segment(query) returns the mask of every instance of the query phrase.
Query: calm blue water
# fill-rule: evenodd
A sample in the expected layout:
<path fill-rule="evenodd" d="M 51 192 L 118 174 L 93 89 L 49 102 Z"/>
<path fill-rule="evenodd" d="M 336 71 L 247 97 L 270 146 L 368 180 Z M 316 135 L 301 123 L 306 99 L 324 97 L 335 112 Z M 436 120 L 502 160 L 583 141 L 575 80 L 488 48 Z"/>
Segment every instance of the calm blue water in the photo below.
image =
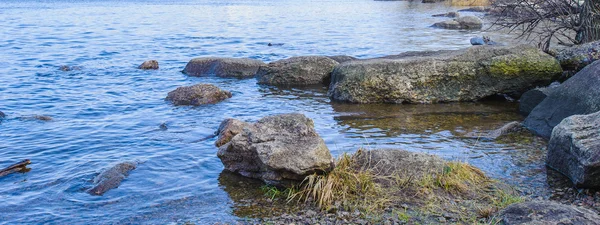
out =
<path fill-rule="evenodd" d="M 468 131 L 492 129 L 507 121 L 519 119 L 514 104 L 461 104 L 430 106 L 362 106 L 330 103 L 323 89 L 282 89 L 256 85 L 254 80 L 244 80 L 188 77 L 180 72 L 190 58 L 202 56 L 247 57 L 271 61 L 299 55 L 349 55 L 363 58 L 380 56 L 415 50 L 457 49 L 469 46 L 468 38 L 485 33 L 480 31 L 464 32 L 429 28 L 431 24 L 440 20 L 429 15 L 456 9 L 440 4 L 423 4 L 416 2 L 378 2 L 367 0 L 272 0 L 260 1 L 238 0 L 130 1 L 3 0 L 0 9 L 0 108 L 9 117 L 0 124 L 0 168 L 26 158 L 32 160 L 31 172 L 0 178 L 0 224 L 38 224 L 143 223 L 160 224 L 187 221 L 203 224 L 239 219 L 231 212 L 234 203 L 217 179 L 223 168 L 217 157 L 213 139 L 196 141 L 213 133 L 223 119 L 231 117 L 251 121 L 276 113 L 301 112 L 315 120 L 316 128 L 335 155 L 362 147 L 390 147 L 430 152 L 448 158 L 468 160 L 498 178 L 510 178 L 514 170 L 513 147 L 459 138 Z M 211 83 L 233 92 L 233 98 L 218 104 L 199 107 L 175 107 L 164 101 L 167 93 L 177 87 L 201 82 Z M 120 186 L 102 196 L 91 196 L 84 192 L 91 185 L 90 180 L 105 168 L 126 160 L 142 162 Z M 161 69 L 157 71 L 140 71 L 135 67 L 147 59 L 158 59 Z M 438 114 L 460 119 L 428 123 L 420 123 Z M 55 118 L 49 122 L 19 119 L 31 115 L 46 115 Z M 68 72 L 58 71 L 60 65 L 80 66 L 81 70 Z M 162 122 L 170 128 L 165 131 L 158 129 Z M 280 43 L 284 45 L 268 47 L 267 43 Z"/>

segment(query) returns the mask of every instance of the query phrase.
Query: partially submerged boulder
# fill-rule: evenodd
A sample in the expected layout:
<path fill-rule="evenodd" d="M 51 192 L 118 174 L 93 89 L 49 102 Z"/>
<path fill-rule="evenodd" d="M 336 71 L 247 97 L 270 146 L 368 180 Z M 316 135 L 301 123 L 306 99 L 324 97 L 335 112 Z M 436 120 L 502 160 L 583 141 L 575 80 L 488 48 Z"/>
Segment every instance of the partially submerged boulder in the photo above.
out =
<path fill-rule="evenodd" d="M 332 70 L 339 63 L 329 57 L 323 56 L 299 56 L 273 62 L 261 67 L 257 73 L 258 84 L 267 84 L 279 86 L 297 86 L 321 84 L 328 84 Z"/>
<path fill-rule="evenodd" d="M 439 28 L 450 29 L 481 29 L 483 26 L 483 22 L 480 18 L 473 16 L 463 16 L 455 19 L 445 21 L 436 23 L 432 26 Z"/>
<path fill-rule="evenodd" d="M 498 219 L 499 224 L 510 225 L 524 224 L 547 225 L 572 224 L 600 224 L 600 217 L 593 211 L 580 207 L 570 205 L 566 205 L 551 201 L 530 201 L 510 205 L 499 213 Z"/>
<path fill-rule="evenodd" d="M 451 51 L 417 52 L 409 52 L 399 55 L 373 59 L 352 61 L 341 64 L 335 68 L 332 74 L 332 79 L 328 94 L 333 100 L 357 103 L 425 103 L 474 101 L 498 94 L 519 95 L 523 92 L 537 86 L 549 84 L 560 75 L 562 71 L 556 59 L 534 47 L 525 45 L 512 47 L 488 46 L 475 46 L 467 49 Z"/>
<path fill-rule="evenodd" d="M 203 57 L 190 60 L 183 71 L 186 74 L 192 76 L 213 76 L 222 77 L 245 78 L 253 78 L 260 67 L 265 65 L 265 63 L 259 60 L 247 58 L 234 58 L 212 57 Z"/>
<path fill-rule="evenodd" d="M 549 140 L 553 128 L 557 125 L 564 119 L 572 115 L 582 115 L 594 113 L 600 110 L 600 80 L 600 62 L 594 62 L 557 87 L 540 103 L 535 107 L 524 121 L 524 125 L 529 129 L 538 135 L 543 137 Z"/>
<path fill-rule="evenodd" d="M 557 85 L 551 85 L 547 87 L 542 87 L 533 89 L 526 92 L 522 94 L 519 100 L 519 112 L 524 116 L 528 116 L 534 108 L 546 98 L 554 89 L 560 85 L 560 84 L 557 83 Z"/>
<path fill-rule="evenodd" d="M 600 188 L 600 112 L 587 115 L 576 115 L 568 117 L 565 119 L 553 129 L 551 138 L 548 145 L 548 154 L 546 164 L 550 167 L 560 172 L 570 178 L 577 187 L 594 188 Z"/>
<path fill-rule="evenodd" d="M 53 119 L 52 117 L 43 115 L 31 115 L 29 116 L 24 116 L 18 117 L 18 119 L 25 120 L 30 120 L 47 121 L 52 121 Z"/>
<path fill-rule="evenodd" d="M 307 176 L 314 173 L 323 173 L 331 170 L 333 166 L 333 158 L 323 140 L 315 131 L 313 121 L 301 114 L 282 114 L 263 118 L 252 124 L 240 122 L 227 121 L 223 124 L 237 124 L 245 126 L 240 131 L 238 126 L 221 126 L 219 138 L 217 145 L 221 144 L 217 154 L 227 170 L 248 177 L 260 179 L 267 183 L 284 186 L 290 183 L 302 181 Z M 230 134 L 236 134 L 227 142 L 225 136 Z"/>
<path fill-rule="evenodd" d="M 231 98 L 232 96 L 231 92 L 223 90 L 213 85 L 209 84 L 195 84 L 197 85 L 179 87 L 175 90 L 168 93 L 166 100 L 170 101 L 175 105 L 192 105 L 197 106 L 207 104 L 214 104 L 226 99 Z"/>
<path fill-rule="evenodd" d="M 600 58 L 600 41 L 592 42 L 567 48 L 560 51 L 556 58 L 558 59 L 560 63 L 564 70 L 578 72 L 586 66 L 592 63 Z"/>
<path fill-rule="evenodd" d="M 136 169 L 138 163 L 130 162 L 124 162 L 116 165 L 106 170 L 95 177 L 93 181 L 94 186 L 86 191 L 92 195 L 102 195 L 108 191 L 112 189 L 117 188 L 124 179 L 128 176 L 130 171 Z"/>
<path fill-rule="evenodd" d="M 61 65 L 59 68 L 59 70 L 66 72 L 78 70 L 81 70 L 81 67 L 77 66 L 71 66 L 65 65 Z"/>
<path fill-rule="evenodd" d="M 147 70 L 155 70 L 159 69 L 159 64 L 157 60 L 150 60 L 143 62 L 139 67 L 138 65 L 138 69 Z"/>

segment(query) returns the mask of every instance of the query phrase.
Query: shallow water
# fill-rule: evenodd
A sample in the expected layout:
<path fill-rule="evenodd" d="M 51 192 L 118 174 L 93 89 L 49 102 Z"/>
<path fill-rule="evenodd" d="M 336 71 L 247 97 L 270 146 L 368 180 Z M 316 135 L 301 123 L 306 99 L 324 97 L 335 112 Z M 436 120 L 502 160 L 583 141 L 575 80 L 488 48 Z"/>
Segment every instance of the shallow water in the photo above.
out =
<path fill-rule="evenodd" d="M 0 125 L 0 168 L 28 157 L 32 162 L 30 172 L 0 178 L 0 223 L 4 224 L 177 223 L 190 221 L 201 224 L 240 219 L 234 211 L 235 190 L 218 180 L 223 167 L 216 155 L 215 139 L 198 141 L 214 132 L 224 118 L 235 118 L 251 121 L 277 113 L 300 112 L 315 120 L 316 128 L 335 156 L 361 148 L 399 148 L 436 154 L 449 159 L 469 161 L 492 176 L 519 184 L 534 176 L 520 176 L 522 170 L 539 174 L 541 163 L 523 163 L 523 152 L 529 152 L 532 146 L 496 143 L 464 137 L 467 133 L 494 129 L 506 122 L 520 119 L 514 103 L 477 103 L 430 105 L 353 105 L 330 102 L 324 88 L 285 89 L 257 85 L 255 80 L 187 77 L 180 72 L 190 58 L 202 56 L 247 57 L 271 61 L 299 55 L 348 55 L 365 58 L 418 50 L 458 49 L 469 46 L 469 38 L 487 33 L 483 31 L 458 31 L 435 29 L 428 26 L 442 19 L 429 16 L 457 9 L 440 4 L 422 4 L 417 1 L 381 2 L 367 0 L 329 1 L 272 0 L 262 1 L 236 0 L 132 1 L 68 0 L 4 0 L 0 7 L 0 110 L 9 115 Z M 201 82 L 214 84 L 233 93 L 233 98 L 218 104 L 198 107 L 175 107 L 164 101 L 166 94 L 177 87 Z M 128 159 L 141 163 L 119 187 L 101 196 L 91 196 L 85 192 L 94 176 L 106 168 Z M 135 67 L 147 59 L 158 59 L 162 68 L 157 71 L 140 71 Z M 55 119 L 48 122 L 20 119 L 32 115 L 47 115 Z M 80 66 L 81 70 L 66 72 L 57 70 L 60 65 Z M 158 129 L 165 122 L 169 130 Z M 532 183 L 543 186 L 544 179 Z M 284 45 L 267 46 L 270 42 Z"/>

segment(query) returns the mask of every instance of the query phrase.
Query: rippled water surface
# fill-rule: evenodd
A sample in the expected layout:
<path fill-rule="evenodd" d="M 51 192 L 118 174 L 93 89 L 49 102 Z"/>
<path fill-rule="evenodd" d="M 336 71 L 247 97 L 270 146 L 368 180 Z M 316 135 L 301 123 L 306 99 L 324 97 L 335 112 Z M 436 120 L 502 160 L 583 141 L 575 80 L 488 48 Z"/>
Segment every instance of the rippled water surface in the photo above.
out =
<path fill-rule="evenodd" d="M 251 121 L 277 113 L 300 112 L 315 120 L 316 128 L 335 156 L 361 147 L 374 148 L 385 147 L 427 152 L 448 158 L 469 161 L 498 179 L 520 179 L 514 172 L 527 167 L 517 153 L 526 149 L 515 145 L 465 138 L 467 133 L 494 129 L 509 121 L 523 119 L 516 113 L 516 105 L 509 103 L 483 103 L 424 105 L 353 105 L 330 102 L 324 88 L 286 89 L 257 85 L 255 80 L 187 77 L 180 72 L 190 58 L 202 56 L 247 57 L 271 61 L 299 55 L 349 55 L 361 58 L 374 57 L 416 50 L 458 49 L 469 46 L 468 38 L 486 33 L 482 31 L 465 32 L 430 28 L 431 24 L 440 20 L 429 15 L 458 9 L 440 4 L 422 4 L 418 1 L 381 2 L 366 0 L 264 0 L 203 0 L 163 1 L 3 0 L 0 9 L 0 107 L 8 116 L 0 125 L 0 168 L 28 157 L 32 162 L 30 172 L 0 178 L 0 223 L 15 224 L 164 223 L 190 221 L 201 224 L 239 219 L 227 184 L 218 182 L 223 167 L 216 155 L 215 139 L 200 140 L 212 134 L 223 119 L 230 117 Z M 201 82 L 211 83 L 233 92 L 233 98 L 218 104 L 198 107 L 175 107 L 164 101 L 166 94 L 177 87 Z M 142 162 L 119 187 L 101 196 L 91 196 L 84 191 L 91 186 L 90 180 L 105 168 L 126 160 Z M 147 59 L 158 59 L 161 69 L 157 71 L 140 71 L 135 67 Z M 21 118 L 33 115 L 50 115 L 54 120 L 46 122 Z M 66 72 L 58 70 L 61 65 L 78 66 L 81 70 Z M 163 122 L 169 130 L 158 129 Z"/>

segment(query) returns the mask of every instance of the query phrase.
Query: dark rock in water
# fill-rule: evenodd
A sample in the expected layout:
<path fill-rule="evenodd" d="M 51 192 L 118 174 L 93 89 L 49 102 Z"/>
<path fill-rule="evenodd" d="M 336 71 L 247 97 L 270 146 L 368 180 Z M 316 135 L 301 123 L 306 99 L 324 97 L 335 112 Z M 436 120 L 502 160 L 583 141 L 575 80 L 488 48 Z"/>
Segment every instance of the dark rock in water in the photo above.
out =
<path fill-rule="evenodd" d="M 242 132 L 243 128 L 249 126 L 249 124 L 248 123 L 233 119 L 225 119 L 220 125 L 217 131 L 218 136 L 218 140 L 215 143 L 216 146 L 219 147 L 229 142 L 233 137 Z"/>
<path fill-rule="evenodd" d="M 329 58 L 334 60 L 335 61 L 339 63 L 343 63 L 349 61 L 358 60 L 357 58 L 350 56 L 342 55 L 339 55 L 335 56 L 328 56 Z"/>
<path fill-rule="evenodd" d="M 569 71 L 578 72 L 586 66 L 592 63 L 600 58 L 600 41 L 594 41 L 596 42 L 585 43 L 587 44 L 577 45 L 560 51 L 556 57 L 559 61 L 564 70 Z"/>
<path fill-rule="evenodd" d="M 513 204 L 501 211 L 497 217 L 499 220 L 499 224 L 509 225 L 526 224 L 547 224 L 551 225 L 566 224 L 579 224 L 583 225 L 592 224 L 600 224 L 600 217 L 594 212 L 585 208 L 561 204 L 557 202 L 549 201 L 530 201 L 526 202 Z"/>
<path fill-rule="evenodd" d="M 124 179 L 128 176 L 130 171 L 136 169 L 137 164 L 133 162 L 124 162 L 118 164 L 103 172 L 94 178 L 93 183 L 94 183 L 94 187 L 86 191 L 92 195 L 102 195 L 108 191 L 112 189 L 117 188 Z"/>
<path fill-rule="evenodd" d="M 544 100 L 535 107 L 524 121 L 524 125 L 530 130 L 542 137 L 549 139 L 551 135 L 552 129 L 567 117 L 574 115 L 584 115 L 594 113 L 600 110 L 600 80 L 600 62 L 597 61 L 589 65 L 559 86 L 552 90 Z"/>
<path fill-rule="evenodd" d="M 175 105 L 192 105 L 197 106 L 207 104 L 214 104 L 226 99 L 231 98 L 232 96 L 231 92 L 222 90 L 214 85 L 208 84 L 195 84 L 197 85 L 179 87 L 175 90 L 168 93 L 166 100 L 170 101 Z"/>
<path fill-rule="evenodd" d="M 226 170 L 248 177 L 260 179 L 267 183 L 276 185 L 287 186 L 294 183 L 300 182 L 307 176 L 314 173 L 323 173 L 331 170 L 333 166 L 333 159 L 323 140 L 315 130 L 313 121 L 301 114 L 282 114 L 263 118 L 252 124 L 230 120 L 223 122 L 220 128 L 218 145 L 220 145 L 217 155 L 221 160 Z M 226 143 L 227 136 L 235 135 Z M 239 126 L 244 126 L 240 132 Z"/>
<path fill-rule="evenodd" d="M 546 97 L 560 84 L 556 82 L 558 85 L 551 85 L 547 87 L 537 88 L 530 90 L 526 92 L 520 97 L 519 102 L 519 112 L 524 116 L 528 116 L 534 108 L 546 98 Z"/>
<path fill-rule="evenodd" d="M 6 117 L 6 114 L 1 111 L 0 112 L 0 121 Z"/>
<path fill-rule="evenodd" d="M 18 119 L 25 120 L 31 120 L 48 121 L 52 121 L 53 119 L 53 118 L 49 116 L 39 115 L 34 115 L 30 116 L 26 116 L 18 117 Z"/>
<path fill-rule="evenodd" d="M 59 67 L 59 70 L 63 71 L 68 72 L 68 71 L 81 70 L 81 67 L 77 66 L 71 66 L 63 65 Z"/>
<path fill-rule="evenodd" d="M 268 46 L 282 46 L 285 44 L 281 43 L 268 43 Z"/>
<path fill-rule="evenodd" d="M 279 86 L 297 86 L 321 84 L 328 84 L 331 72 L 335 66 L 339 63 L 329 57 L 323 56 L 299 56 L 273 62 L 270 63 L 265 66 L 260 67 L 256 75 L 259 84 L 267 84 Z"/>
<path fill-rule="evenodd" d="M 162 123 L 159 125 L 159 129 L 162 130 L 168 130 L 168 127 L 166 123 Z"/>
<path fill-rule="evenodd" d="M 548 145 L 548 154 L 546 164 L 550 167 L 565 175 L 570 178 L 577 187 L 600 189 L 600 112 L 586 115 L 574 115 L 566 118 L 553 129 L 551 138 Z"/>
<path fill-rule="evenodd" d="M 458 18 L 441 22 L 436 23 L 432 26 L 434 27 L 448 29 L 481 29 L 483 26 L 483 22 L 480 18 L 473 16 L 464 16 Z"/>
<path fill-rule="evenodd" d="M 470 39 L 470 43 L 473 45 L 485 45 L 486 43 L 482 37 L 475 37 Z"/>
<path fill-rule="evenodd" d="M 422 0 L 422 3 L 436 3 L 446 1 L 444 0 Z"/>
<path fill-rule="evenodd" d="M 474 101 L 498 94 L 508 94 L 518 96 L 533 87 L 548 84 L 560 76 L 562 71 L 556 59 L 534 47 L 530 46 L 498 47 L 486 46 L 474 46 L 467 49 L 452 51 L 418 52 L 409 52 L 394 56 L 365 60 L 350 61 L 339 65 L 334 69 L 328 94 L 333 100 L 357 103 L 426 103 Z"/>
<path fill-rule="evenodd" d="M 485 12 L 489 11 L 489 9 L 483 6 L 476 6 L 474 7 L 468 8 L 466 9 L 458 10 L 458 12 Z"/>
<path fill-rule="evenodd" d="M 244 58 L 232 58 L 210 57 L 203 57 L 201 58 L 195 58 L 190 60 L 183 71 L 186 74 L 192 76 L 214 76 L 228 78 L 253 78 L 260 67 L 265 65 L 265 63 L 259 60 Z"/>
<path fill-rule="evenodd" d="M 522 124 L 520 122 L 514 121 L 509 123 L 508 123 L 503 126 L 502 127 L 491 132 L 489 132 L 491 133 L 487 136 L 492 139 L 496 139 L 500 137 L 508 134 L 517 132 L 523 129 L 524 128 Z"/>
<path fill-rule="evenodd" d="M 434 17 L 444 17 L 455 18 L 460 17 L 460 14 L 457 12 L 447 12 L 449 13 L 439 14 L 431 15 Z"/>
<path fill-rule="evenodd" d="M 154 60 L 150 60 L 143 62 L 139 67 L 138 65 L 138 69 L 147 70 L 155 70 L 159 69 L 159 65 L 158 61 Z"/>

